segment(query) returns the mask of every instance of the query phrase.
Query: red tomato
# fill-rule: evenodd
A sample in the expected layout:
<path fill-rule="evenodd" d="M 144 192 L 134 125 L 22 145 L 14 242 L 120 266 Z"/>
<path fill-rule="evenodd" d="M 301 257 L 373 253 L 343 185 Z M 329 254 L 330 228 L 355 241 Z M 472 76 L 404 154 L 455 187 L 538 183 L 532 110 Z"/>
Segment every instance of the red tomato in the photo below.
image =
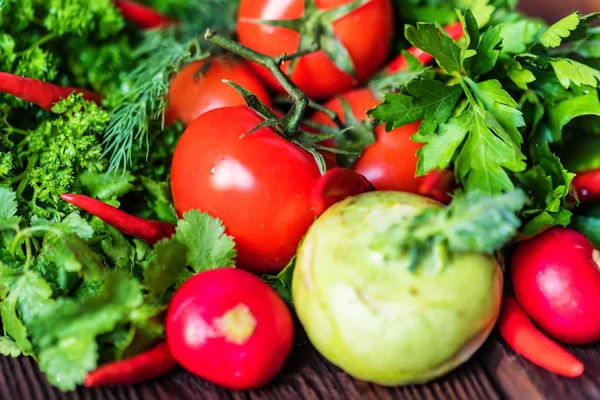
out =
<path fill-rule="evenodd" d="M 588 204 L 589 203 L 595 203 L 600 201 L 600 168 L 581 172 L 580 171 L 572 181 L 572 185 L 577 195 L 578 200 L 582 203 Z"/>
<path fill-rule="evenodd" d="M 560 227 L 555 227 L 519 245 L 512 260 L 511 269 L 514 292 L 519 302 L 525 311 L 538 326 L 555 339 L 570 344 L 586 344 L 600 340 L 600 297 L 600 253 L 586 237 L 577 231 Z"/>
<path fill-rule="evenodd" d="M 393 10 L 390 0 L 371 0 L 366 4 L 339 19 L 332 24 L 335 35 L 348 52 L 353 63 L 358 81 L 348 74 L 340 70 L 323 51 L 318 51 L 302 57 L 298 60 L 291 77 L 293 82 L 311 98 L 326 98 L 349 89 L 358 83 L 366 81 L 385 61 L 389 51 L 391 38 L 393 31 Z M 301 18 L 304 14 L 304 0 L 242 0 L 239 9 L 237 31 L 241 43 L 259 52 L 272 56 L 279 56 L 283 53 L 291 54 L 297 51 L 300 41 L 299 33 L 289 29 L 261 24 L 257 20 L 287 20 Z M 351 2 L 352 0 L 314 0 L 318 10 L 332 9 Z M 272 88 L 281 88 L 271 73 L 260 67 L 255 67 Z M 282 67 L 286 71 L 289 62 Z"/>
<path fill-rule="evenodd" d="M 187 126 L 199 115 L 216 108 L 245 105 L 245 101 L 235 89 L 221 81 L 224 79 L 232 81 L 256 94 L 263 103 L 270 107 L 271 101 L 267 92 L 263 85 L 250 69 L 243 62 L 227 57 L 216 57 L 211 59 L 209 67 L 205 71 L 201 70 L 206 64 L 205 60 L 196 61 L 185 66 L 172 80 L 169 92 L 169 105 L 166 115 L 166 123 L 173 123 L 180 119 Z"/>
<path fill-rule="evenodd" d="M 222 268 L 200 273 L 184 283 L 171 300 L 166 319 L 166 334 L 169 347 L 174 357 L 184 368 L 198 376 L 230 389 L 237 390 L 255 389 L 265 384 L 275 376 L 284 363 L 291 349 L 293 340 L 293 323 L 290 311 L 278 294 L 259 278 L 242 270 L 230 268 Z"/>
<path fill-rule="evenodd" d="M 248 135 L 243 135 L 264 121 L 256 112 L 246 107 L 233 107 L 216 109 L 201 115 L 185 131 L 177 146 L 173 159 L 171 174 L 172 193 L 176 209 L 179 215 L 191 209 L 202 210 L 222 220 L 227 228 L 227 232 L 235 238 L 238 265 L 256 272 L 278 272 L 291 260 L 301 239 L 315 218 L 323 209 L 323 205 L 331 205 L 330 199 L 318 198 L 335 192 L 338 199 L 370 190 L 370 185 L 365 178 L 355 179 L 339 173 L 321 175 L 313 157 L 308 153 L 279 136 L 269 127 L 262 128 Z M 322 179 L 328 182 L 315 193 L 315 188 Z M 332 190 L 339 186 L 344 190 Z"/>
<path fill-rule="evenodd" d="M 376 138 L 376 142 L 366 148 L 362 155 L 352 168 L 370 180 L 377 190 L 394 190 L 426 195 L 446 203 L 450 199 L 447 194 L 448 184 L 454 179 L 445 179 L 447 174 L 442 177 L 438 171 L 433 171 L 426 176 L 416 177 L 416 171 L 418 158 L 415 154 L 422 145 L 409 139 L 418 130 L 419 122 L 415 122 L 387 132 L 384 125 L 377 126 L 374 131 Z M 367 111 L 375 107 L 381 102 L 370 89 L 355 89 L 341 95 L 348 103 L 356 119 L 362 121 L 368 118 Z M 342 103 L 338 96 L 324 105 L 338 114 L 344 123 L 345 121 Z M 317 123 L 327 125 L 333 125 L 332 121 L 323 113 L 317 112 L 312 119 Z"/>

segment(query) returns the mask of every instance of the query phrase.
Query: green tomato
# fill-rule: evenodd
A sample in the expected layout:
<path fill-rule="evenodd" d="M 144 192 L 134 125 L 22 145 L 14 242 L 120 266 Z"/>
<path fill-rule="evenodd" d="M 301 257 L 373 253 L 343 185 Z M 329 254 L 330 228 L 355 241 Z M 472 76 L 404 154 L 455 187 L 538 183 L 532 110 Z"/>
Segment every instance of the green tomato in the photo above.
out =
<path fill-rule="evenodd" d="M 423 383 L 446 373 L 465 362 L 484 342 L 497 320 L 502 296 L 503 275 L 497 259 L 483 254 L 451 254 L 441 269 L 422 267 L 410 272 L 408 255 L 401 253 L 387 258 L 378 250 L 375 238 L 394 224 L 408 220 L 429 207 L 442 207 L 438 203 L 420 196 L 397 192 L 372 192 L 347 199 L 333 206 L 313 224 L 299 249 L 293 279 L 292 293 L 297 314 L 313 345 L 329 360 L 356 378 L 385 385 Z"/>

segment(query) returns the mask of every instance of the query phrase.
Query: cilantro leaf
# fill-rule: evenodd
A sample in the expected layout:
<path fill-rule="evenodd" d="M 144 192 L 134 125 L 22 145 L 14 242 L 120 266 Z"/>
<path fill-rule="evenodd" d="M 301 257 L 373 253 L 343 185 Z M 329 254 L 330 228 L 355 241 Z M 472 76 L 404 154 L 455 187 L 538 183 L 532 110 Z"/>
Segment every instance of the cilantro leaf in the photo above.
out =
<path fill-rule="evenodd" d="M 187 261 L 194 271 L 199 272 L 220 267 L 230 266 L 234 265 L 234 258 L 236 257 L 235 244 L 232 238 L 225 234 L 225 228 L 221 221 L 197 210 L 193 210 L 183 214 L 183 219 L 178 222 L 176 233 L 174 237 L 188 248 L 188 254 Z"/>
<path fill-rule="evenodd" d="M 102 287 L 96 294 L 81 300 L 66 298 L 59 299 L 33 322 L 28 327 L 40 361 L 40 367 L 51 383 L 63 390 L 71 390 L 81 383 L 87 372 L 96 367 L 98 357 L 96 336 L 112 331 L 122 321 L 126 321 L 135 310 L 142 305 L 143 299 L 140 284 L 118 272 L 112 272 L 107 275 Z"/>
<path fill-rule="evenodd" d="M 519 18 L 513 21 L 507 21 L 502 24 L 502 30 L 501 35 L 503 39 L 502 42 L 502 53 L 507 54 L 518 54 L 526 52 L 529 47 L 535 43 L 539 34 L 548 26 L 542 21 L 537 19 L 523 18 Z"/>
<path fill-rule="evenodd" d="M 438 64 L 449 73 L 460 71 L 462 67 L 461 58 L 461 49 L 454 41 L 440 26 L 426 23 L 418 23 L 416 27 L 407 25 L 405 29 L 405 36 L 410 43 L 415 46 L 434 57 Z"/>
<path fill-rule="evenodd" d="M 162 240 L 157 244 L 149 261 L 145 269 L 145 285 L 150 295 L 159 298 L 172 288 L 179 285 L 184 281 L 191 277 L 191 273 L 186 267 L 187 254 L 189 250 L 186 246 L 176 239 L 170 240 Z"/>
<path fill-rule="evenodd" d="M 548 28 L 539 38 L 540 43 L 546 47 L 552 47 L 552 48 L 560 46 L 562 39 L 569 37 L 572 31 L 574 31 L 579 26 L 580 22 L 579 13 L 575 12 L 557 22 Z"/>
<path fill-rule="evenodd" d="M 22 354 L 21 350 L 14 340 L 6 336 L 0 336 L 0 354 L 9 357 L 17 357 Z"/>

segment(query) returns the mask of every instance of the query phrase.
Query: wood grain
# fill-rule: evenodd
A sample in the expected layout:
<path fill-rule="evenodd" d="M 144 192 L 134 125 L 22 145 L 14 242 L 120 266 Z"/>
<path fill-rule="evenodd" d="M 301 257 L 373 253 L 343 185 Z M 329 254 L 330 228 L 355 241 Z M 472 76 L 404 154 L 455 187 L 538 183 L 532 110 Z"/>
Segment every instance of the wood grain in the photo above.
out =
<path fill-rule="evenodd" d="M 578 379 L 567 379 L 548 373 L 525 360 L 508 348 L 497 334 L 493 333 L 491 337 L 471 360 L 450 374 L 426 385 L 415 385 L 393 388 L 383 387 L 354 379 L 322 358 L 311 345 L 305 344 L 295 348 L 279 376 L 268 386 L 259 390 L 244 392 L 232 392 L 218 387 L 179 369 L 170 374 L 153 381 L 132 385 L 126 385 L 92 389 L 81 388 L 69 393 L 63 393 L 50 386 L 32 359 L 23 357 L 16 359 L 0 357 L 0 400 L 14 400 L 155 400 L 251 400 L 319 399 L 327 400 L 350 399 L 389 400 L 403 399 L 410 400 L 445 400 L 546 399 L 600 399 L 600 346 L 584 346 L 570 349 L 586 364 L 586 371 L 583 377 Z"/>

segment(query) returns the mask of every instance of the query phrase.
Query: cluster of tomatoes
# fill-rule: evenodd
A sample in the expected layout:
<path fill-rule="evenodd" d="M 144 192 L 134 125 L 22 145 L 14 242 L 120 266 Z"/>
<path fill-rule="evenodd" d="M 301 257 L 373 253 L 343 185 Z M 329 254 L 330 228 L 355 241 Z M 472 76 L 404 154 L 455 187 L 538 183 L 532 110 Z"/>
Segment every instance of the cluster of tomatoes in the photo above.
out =
<path fill-rule="evenodd" d="M 291 260 L 301 239 L 317 215 L 323 211 L 321 196 L 334 192 L 338 199 L 344 197 L 344 192 L 368 191 L 368 186 L 354 175 L 340 172 L 327 185 L 326 193 L 314 194 L 321 175 L 313 156 L 275 133 L 274 128 L 266 127 L 244 135 L 265 120 L 257 112 L 245 106 L 242 96 L 222 80 L 232 81 L 252 92 L 268 107 L 273 106 L 265 85 L 277 92 L 283 90 L 268 70 L 252 63 L 221 56 L 187 65 L 174 79 L 171 86 L 168 120 L 181 119 L 188 127 L 178 145 L 173 159 L 171 181 L 173 198 L 179 215 L 191 209 L 201 209 L 222 220 L 236 241 L 239 265 L 254 272 L 277 273 Z M 371 0 L 332 23 L 335 35 L 348 53 L 355 70 L 355 76 L 340 70 L 328 54 L 321 50 L 302 56 L 295 63 L 290 80 L 314 100 L 327 100 L 324 105 L 345 120 L 343 102 L 347 103 L 359 124 L 367 119 L 367 112 L 382 101 L 372 89 L 355 87 L 363 85 L 382 67 L 388 57 L 393 29 L 391 0 Z M 410 140 L 420 124 L 414 123 L 386 133 L 383 125 L 375 127 L 375 140 L 350 168 L 367 178 L 377 190 L 399 190 L 430 195 L 444 201 L 447 195 L 438 181 L 448 182 L 448 175 L 436 173 L 426 177 L 416 177 L 417 151 L 421 145 Z M 261 53 L 272 56 L 294 53 L 300 45 L 301 35 L 296 31 L 276 26 L 271 21 L 298 19 L 304 15 L 303 1 L 247 0 L 241 2 L 238 19 L 238 36 L 241 43 Z M 315 1 L 318 12 L 332 10 L 357 1 L 341 0 Z M 318 112 L 309 117 L 312 121 L 322 125 L 335 125 L 325 113 Z M 328 157 L 330 170 L 338 167 Z M 289 60 L 282 67 L 286 72 L 290 64 Z M 399 62 L 395 60 L 392 64 L 397 71 Z"/>
<path fill-rule="evenodd" d="M 187 126 L 173 157 L 171 179 L 173 199 L 179 216 L 191 209 L 202 210 L 223 221 L 229 235 L 235 237 L 238 269 L 222 269 L 199 274 L 184 284 L 172 300 L 167 318 L 167 337 L 171 351 L 179 363 L 199 376 L 233 389 L 247 389 L 263 385 L 278 372 L 291 349 L 293 333 L 292 316 L 283 302 L 268 285 L 245 270 L 257 273 L 278 273 L 293 259 L 302 238 L 316 218 L 330 205 L 343 198 L 370 190 L 398 190 L 429 195 L 441 201 L 448 200 L 447 184 L 453 181 L 452 174 L 438 171 L 425 177 L 416 177 L 417 151 L 420 145 L 409 139 L 419 128 L 418 122 L 387 132 L 382 125 L 374 127 L 374 140 L 348 169 L 338 166 L 333 156 L 326 157 L 328 171 L 322 175 L 313 155 L 289 141 L 269 125 L 255 130 L 265 119 L 245 103 L 243 97 L 223 80 L 232 81 L 253 93 L 276 114 L 267 86 L 273 92 L 281 92 L 282 88 L 267 69 L 226 55 L 189 64 L 172 80 L 167 121 L 180 120 Z M 293 60 L 281 65 L 293 83 L 312 99 L 322 101 L 346 123 L 348 107 L 356 123 L 368 120 L 367 112 L 381 102 L 380 96 L 366 85 L 388 59 L 393 29 L 391 0 L 315 0 L 311 9 L 304 9 L 305 1 L 241 0 L 237 30 L 240 43 L 254 50 L 273 57 L 296 52 L 302 45 L 302 33 L 280 26 L 276 21 L 299 20 L 316 24 L 323 13 L 349 5 L 355 7 L 332 23 L 335 36 L 352 63 L 354 74 L 343 71 L 326 51 L 320 49 Z M 335 125 L 322 111 L 308 117 L 318 126 Z M 406 67 L 406 60 L 400 56 L 382 72 L 390 74 Z M 427 55 L 416 54 L 423 63 L 430 61 Z M 463 32 L 459 24 L 453 35 Z"/>

